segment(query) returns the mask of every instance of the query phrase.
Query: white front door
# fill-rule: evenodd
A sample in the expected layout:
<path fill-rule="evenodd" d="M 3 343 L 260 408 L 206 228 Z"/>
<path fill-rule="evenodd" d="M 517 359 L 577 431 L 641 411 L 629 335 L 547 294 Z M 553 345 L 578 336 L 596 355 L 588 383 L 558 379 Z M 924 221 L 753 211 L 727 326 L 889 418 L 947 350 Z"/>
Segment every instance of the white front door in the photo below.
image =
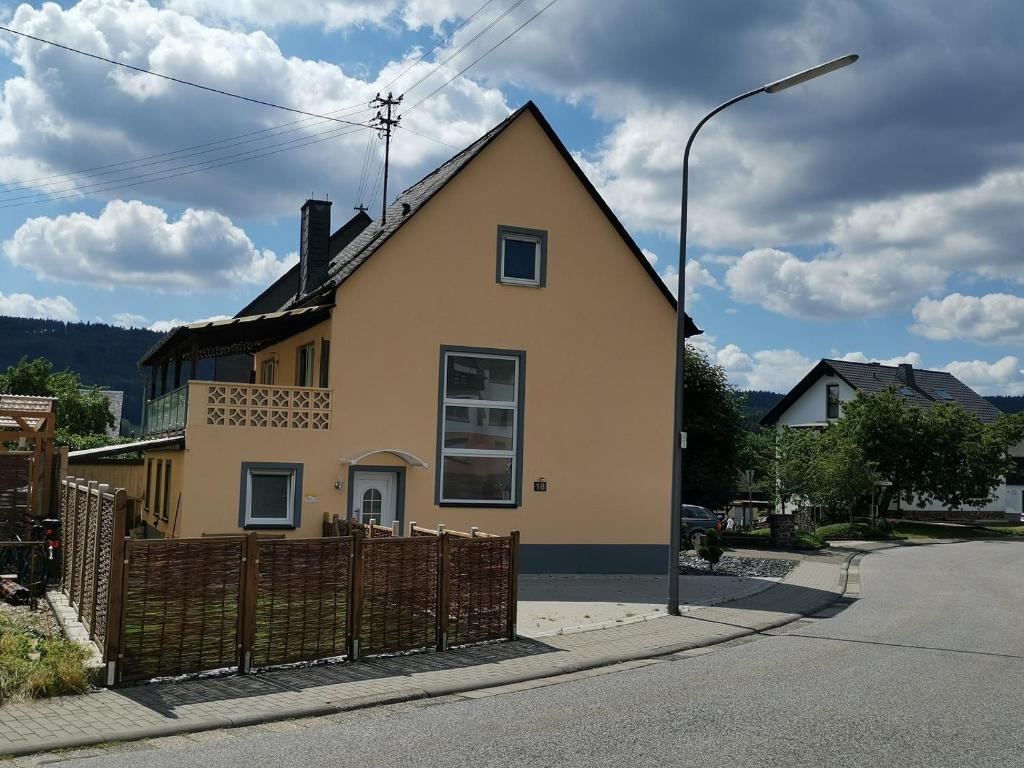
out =
<path fill-rule="evenodd" d="M 372 518 L 379 525 L 390 527 L 397 518 L 397 505 L 398 473 L 387 471 L 354 471 L 351 486 L 351 518 L 364 524 L 368 524 Z"/>

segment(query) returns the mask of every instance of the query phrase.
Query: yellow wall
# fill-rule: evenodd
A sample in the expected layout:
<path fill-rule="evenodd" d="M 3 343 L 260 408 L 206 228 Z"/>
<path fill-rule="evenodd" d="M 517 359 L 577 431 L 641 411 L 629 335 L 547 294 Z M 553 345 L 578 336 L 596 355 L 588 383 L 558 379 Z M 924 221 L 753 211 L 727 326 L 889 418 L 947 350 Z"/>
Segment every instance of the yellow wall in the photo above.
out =
<path fill-rule="evenodd" d="M 331 322 L 327 320 L 310 329 L 255 354 L 255 364 L 256 382 L 260 384 L 260 373 L 263 361 L 273 358 L 276 362 L 275 385 L 295 386 L 296 382 L 297 368 L 297 353 L 299 348 L 309 343 L 314 343 L 314 387 L 319 385 L 321 339 L 331 339 Z"/>
<path fill-rule="evenodd" d="M 146 496 L 146 479 L 149 474 L 149 497 L 143 503 L 141 511 L 143 521 L 151 525 L 166 536 L 181 536 L 182 526 L 184 519 L 184 491 L 186 467 L 185 454 L 182 450 L 145 451 L 142 479 L 143 496 Z M 164 481 L 167 464 L 171 466 L 169 490 L 166 494 Z M 157 477 L 158 467 L 160 472 L 159 489 L 159 497 L 157 496 L 158 488 Z"/>
<path fill-rule="evenodd" d="M 180 537 L 237 531 L 240 473 L 243 460 L 304 463 L 303 503 L 301 529 L 290 535 L 319 536 L 324 513 L 345 514 L 347 495 L 333 486 L 349 477 L 339 459 L 375 448 L 403 449 L 430 463 L 430 469 L 407 469 L 404 520 L 465 530 L 473 524 L 490 533 L 519 529 L 525 544 L 666 544 L 668 535 L 674 313 L 664 297 L 527 111 L 342 285 L 330 321 L 256 356 L 257 370 L 265 354 L 279 354 L 278 385 L 294 382 L 294 349 L 309 339 L 332 338 L 330 381 L 333 411 L 330 431 L 208 426 L 196 410 L 205 395 L 194 382 L 190 396 Z M 522 506 L 515 509 L 437 507 L 434 502 L 440 346 L 446 345 L 526 350 Z M 496 237 L 499 224 L 548 231 L 547 285 L 542 289 L 495 283 Z M 385 453 L 363 462 L 374 465 L 402 464 Z M 548 492 L 533 492 L 533 481 L 544 476 Z"/>
<path fill-rule="evenodd" d="M 332 318 L 336 347 L 330 372 L 340 420 L 335 423 L 337 456 L 375 447 L 402 448 L 429 462 L 431 469 L 408 469 L 405 517 L 432 526 L 438 522 L 464 530 L 472 524 L 493 533 L 519 528 L 524 543 L 666 543 L 669 496 L 674 314 L 668 302 L 532 118 L 527 112 L 475 159 L 340 288 Z M 439 350 L 443 344 L 526 350 L 523 506 L 518 509 L 436 507 L 434 503 L 439 363 Z M 548 231 L 547 286 L 539 289 L 495 283 L 496 238 L 498 224 Z M 532 481 L 542 476 L 548 481 L 548 492 L 534 493 Z"/>

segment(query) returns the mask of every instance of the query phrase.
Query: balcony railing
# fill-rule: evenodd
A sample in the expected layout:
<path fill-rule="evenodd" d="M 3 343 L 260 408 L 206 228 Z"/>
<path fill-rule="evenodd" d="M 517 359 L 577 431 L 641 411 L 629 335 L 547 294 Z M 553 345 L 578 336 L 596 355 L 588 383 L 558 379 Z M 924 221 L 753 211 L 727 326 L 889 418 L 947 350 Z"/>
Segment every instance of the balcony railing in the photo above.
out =
<path fill-rule="evenodd" d="M 191 405 L 193 422 L 216 427 L 244 427 L 324 430 L 330 428 L 331 390 L 317 388 L 197 381 L 186 385 L 146 403 L 146 420 L 144 434 L 151 435 L 179 431 L 185 428 L 190 397 L 193 401 Z"/>
<path fill-rule="evenodd" d="M 251 384 L 218 383 L 210 382 L 206 385 L 205 424 L 212 426 L 241 427 L 260 427 L 323 430 L 330 428 L 331 391 L 326 389 Z"/>
<path fill-rule="evenodd" d="M 187 384 L 151 400 L 146 403 L 144 418 L 144 435 L 150 435 L 175 432 L 183 430 L 186 425 L 186 420 L 188 396 L 188 386 Z"/>

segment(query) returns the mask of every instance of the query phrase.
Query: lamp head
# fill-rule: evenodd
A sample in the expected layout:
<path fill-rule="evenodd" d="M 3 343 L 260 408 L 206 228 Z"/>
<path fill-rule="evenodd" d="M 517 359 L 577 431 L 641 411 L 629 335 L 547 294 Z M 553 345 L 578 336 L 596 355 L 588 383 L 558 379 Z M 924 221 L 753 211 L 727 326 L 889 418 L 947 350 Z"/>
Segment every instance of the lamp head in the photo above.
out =
<path fill-rule="evenodd" d="M 803 83 L 853 64 L 860 58 L 857 54 L 850 54 L 827 62 L 768 84 L 763 88 L 766 93 L 773 94 Z"/>

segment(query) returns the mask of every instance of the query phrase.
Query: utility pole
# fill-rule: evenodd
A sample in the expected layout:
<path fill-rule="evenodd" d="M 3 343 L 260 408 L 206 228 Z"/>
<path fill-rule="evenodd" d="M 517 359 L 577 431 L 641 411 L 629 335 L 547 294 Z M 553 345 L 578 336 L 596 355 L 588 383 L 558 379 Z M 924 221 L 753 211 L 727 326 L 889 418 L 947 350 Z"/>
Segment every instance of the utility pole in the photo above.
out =
<path fill-rule="evenodd" d="M 379 92 L 371 103 L 371 107 L 378 107 L 378 111 L 372 121 L 379 133 L 385 140 L 385 149 L 382 210 L 382 223 L 386 223 L 386 212 L 388 196 L 388 186 L 390 141 L 393 128 L 397 126 L 402 118 L 392 116 L 392 108 L 397 106 L 402 102 L 403 96 L 394 99 L 390 91 L 386 98 L 382 98 Z M 386 109 L 386 114 L 382 115 L 380 108 Z"/>

